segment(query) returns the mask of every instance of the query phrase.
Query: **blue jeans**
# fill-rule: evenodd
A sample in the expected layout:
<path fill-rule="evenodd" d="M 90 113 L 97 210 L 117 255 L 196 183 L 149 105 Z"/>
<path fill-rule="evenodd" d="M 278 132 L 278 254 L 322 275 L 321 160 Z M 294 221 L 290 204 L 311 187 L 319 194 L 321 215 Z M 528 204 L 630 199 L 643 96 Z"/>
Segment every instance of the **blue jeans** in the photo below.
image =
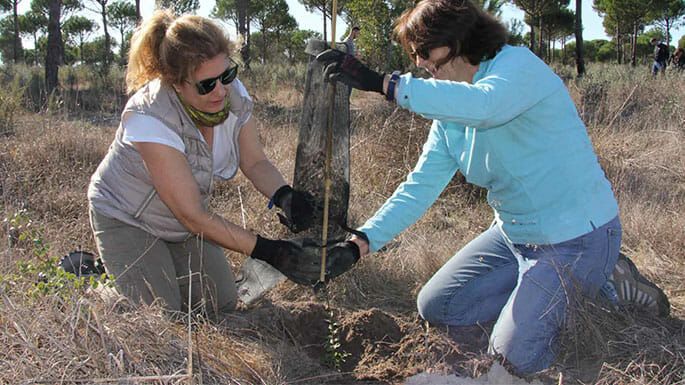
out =
<path fill-rule="evenodd" d="M 665 71 L 667 63 L 664 60 L 663 62 L 657 61 L 655 60 L 652 65 L 652 73 L 655 77 L 660 71 L 663 73 Z"/>
<path fill-rule="evenodd" d="M 525 245 L 509 243 L 498 225 L 492 227 L 470 242 L 436 272 L 421 290 L 416 300 L 420 316 L 431 323 L 455 326 L 471 325 L 496 320 L 490 339 L 490 352 L 502 354 L 521 374 L 537 372 L 550 366 L 556 357 L 556 342 L 566 316 L 568 297 L 580 293 L 591 298 L 595 297 L 612 272 L 617 261 L 621 239 L 621 224 L 618 217 L 599 227 L 593 226 L 593 231 L 571 240 L 551 245 Z M 534 265 L 524 273 L 518 284 L 519 266 L 514 251 Z"/>

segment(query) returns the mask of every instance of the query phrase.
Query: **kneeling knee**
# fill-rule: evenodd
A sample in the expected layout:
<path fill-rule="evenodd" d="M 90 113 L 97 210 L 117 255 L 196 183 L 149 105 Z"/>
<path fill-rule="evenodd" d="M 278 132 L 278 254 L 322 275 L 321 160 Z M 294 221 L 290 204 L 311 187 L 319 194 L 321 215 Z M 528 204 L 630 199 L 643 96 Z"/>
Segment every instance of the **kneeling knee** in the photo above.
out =
<path fill-rule="evenodd" d="M 417 296 L 417 309 L 421 318 L 433 324 L 447 324 L 447 304 L 444 297 L 435 295 L 429 290 L 422 289 Z"/>

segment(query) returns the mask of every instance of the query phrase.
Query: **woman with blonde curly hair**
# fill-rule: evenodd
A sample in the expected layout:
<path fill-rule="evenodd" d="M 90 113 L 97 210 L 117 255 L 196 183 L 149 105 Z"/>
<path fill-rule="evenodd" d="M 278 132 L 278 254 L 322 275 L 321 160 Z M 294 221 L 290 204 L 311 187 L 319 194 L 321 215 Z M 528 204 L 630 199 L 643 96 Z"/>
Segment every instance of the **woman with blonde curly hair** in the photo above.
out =
<path fill-rule="evenodd" d="M 283 210 L 287 224 L 294 232 L 308 228 L 311 223 L 312 204 L 310 194 L 291 189 L 281 174 L 265 155 L 258 136 L 251 97 L 237 77 L 239 65 L 231 59 L 233 44 L 213 21 L 199 16 L 187 15 L 176 18 L 170 11 L 158 11 L 138 28 L 132 39 L 126 81 L 130 97 L 121 116 L 121 122 L 109 151 L 92 177 L 88 192 L 91 222 L 99 252 L 109 273 L 114 275 L 117 289 L 131 300 L 148 304 L 160 298 L 170 312 L 199 309 L 211 317 L 235 308 L 237 299 L 234 275 L 220 247 L 240 252 L 269 262 L 297 283 L 302 281 L 301 244 L 294 241 L 265 239 L 208 210 L 208 204 L 213 188 L 213 179 L 231 179 L 240 169 L 258 191 Z M 192 298 L 187 302 L 189 284 Z"/>

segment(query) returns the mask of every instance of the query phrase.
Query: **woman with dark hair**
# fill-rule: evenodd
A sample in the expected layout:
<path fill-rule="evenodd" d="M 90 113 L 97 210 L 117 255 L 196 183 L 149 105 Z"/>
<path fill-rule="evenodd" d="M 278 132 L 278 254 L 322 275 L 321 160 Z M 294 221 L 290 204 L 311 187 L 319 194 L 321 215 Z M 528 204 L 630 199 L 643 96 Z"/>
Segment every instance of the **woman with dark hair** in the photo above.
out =
<path fill-rule="evenodd" d="M 210 211 L 208 205 L 215 179 L 230 179 L 240 170 L 259 191 L 285 212 L 284 222 L 295 232 L 311 226 L 312 202 L 308 193 L 293 190 L 266 156 L 259 139 L 250 96 L 237 77 L 239 67 L 231 58 L 234 46 L 218 25 L 203 17 L 190 15 L 175 17 L 170 11 L 157 11 L 138 28 L 132 38 L 126 77 L 127 86 L 132 95 L 125 106 L 115 138 L 105 157 L 91 178 L 88 194 L 91 222 L 98 250 L 109 273 L 114 275 L 117 290 L 136 303 L 160 302 L 170 312 L 198 310 L 214 318 L 235 308 L 237 300 L 235 278 L 221 247 L 240 252 L 270 263 L 290 278 L 301 283 L 319 277 L 319 268 L 306 262 L 307 255 L 301 242 L 265 239 Z"/>
<path fill-rule="evenodd" d="M 419 79 L 408 73 L 377 74 L 349 55 L 330 49 L 317 57 L 325 64 L 328 79 L 343 82 L 361 90 L 376 91 L 398 105 L 434 120 L 416 167 L 379 210 L 359 228 L 367 238 L 356 236 L 331 248 L 329 255 L 333 267 L 329 272 L 331 279 L 349 269 L 361 256 L 377 250 L 403 230 L 415 223 L 437 198 L 458 170 L 469 182 L 486 188 L 495 219 L 492 226 L 457 252 L 424 286 L 416 299 L 421 317 L 433 323 L 460 327 L 496 321 L 490 339 L 490 351 L 504 356 L 520 373 L 532 373 L 550 366 L 556 355 L 556 343 L 570 298 L 578 292 L 593 298 L 608 280 L 642 294 L 647 308 L 663 312 L 663 293 L 634 270 L 627 259 L 619 257 L 621 230 L 616 199 L 593 150 L 590 139 L 562 80 L 527 48 L 506 45 L 506 28 L 496 19 L 466 0 L 422 0 L 401 15 L 394 28 L 398 40 L 418 67 L 426 69 L 433 78 Z M 617 295 L 624 303 L 637 298 L 620 289 Z M 618 259 L 622 274 L 613 274 Z"/>

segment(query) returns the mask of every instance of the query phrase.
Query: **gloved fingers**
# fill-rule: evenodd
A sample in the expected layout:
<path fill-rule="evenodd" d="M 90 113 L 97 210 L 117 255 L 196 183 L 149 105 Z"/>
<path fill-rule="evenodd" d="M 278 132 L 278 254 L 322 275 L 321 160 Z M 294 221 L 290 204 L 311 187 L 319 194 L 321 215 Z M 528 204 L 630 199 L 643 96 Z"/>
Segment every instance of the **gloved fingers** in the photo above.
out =
<path fill-rule="evenodd" d="M 336 49 L 328 49 L 316 55 L 316 60 L 325 63 L 329 63 L 335 61 L 339 62 L 345 57 L 346 53 Z"/>
<path fill-rule="evenodd" d="M 337 238 L 335 239 L 331 239 L 327 240 L 326 246 L 328 250 L 335 246 L 345 242 L 345 239 L 343 238 Z"/>
<path fill-rule="evenodd" d="M 297 210 L 303 211 L 312 211 L 315 203 L 315 198 L 309 193 L 305 191 L 295 191 L 292 198 L 291 202 L 291 206 Z"/>
<path fill-rule="evenodd" d="M 299 241 L 302 245 L 303 248 L 314 249 L 320 249 L 321 247 L 320 243 L 316 240 L 312 238 L 300 238 Z"/>
<path fill-rule="evenodd" d="M 346 241 L 337 244 L 329 248 L 329 257 L 326 262 L 327 276 L 332 279 L 350 270 L 359 259 L 359 248 L 352 242 Z"/>
<path fill-rule="evenodd" d="M 319 239 L 309 238 L 299 238 L 301 243 L 302 243 L 303 247 L 314 247 L 319 249 L 323 248 L 321 241 Z M 341 246 L 347 243 L 344 238 L 329 238 L 326 243 L 326 247 L 328 251 L 329 251 L 336 246 Z"/>
<path fill-rule="evenodd" d="M 341 63 L 340 62 L 341 71 L 354 73 L 358 71 L 358 69 L 363 67 L 367 67 L 353 56 L 349 55 L 344 57 Z"/>
<path fill-rule="evenodd" d="M 312 224 L 311 218 L 307 216 L 302 216 L 294 213 L 291 221 L 292 225 L 289 229 L 294 233 L 298 233 L 306 230 L 310 228 Z"/>
<path fill-rule="evenodd" d="M 296 267 L 284 274 L 291 280 L 296 283 L 300 284 L 313 285 L 319 280 L 321 271 L 320 258 L 310 258 L 304 257 L 305 260 L 298 263 Z"/>
<path fill-rule="evenodd" d="M 333 78 L 340 75 L 340 64 L 337 62 L 332 62 L 325 67 L 323 76 L 325 80 L 329 81 L 337 81 L 337 79 L 335 80 Z"/>
<path fill-rule="evenodd" d="M 280 213 L 277 213 L 278 219 L 279 217 L 279 222 L 285 226 L 289 229 L 294 232 L 293 229 L 293 225 L 291 221 L 284 215 Z"/>
<path fill-rule="evenodd" d="M 338 73 L 340 72 L 332 74 L 327 78 L 329 82 L 339 82 L 346 83 L 346 81 L 344 81 L 348 78 L 342 73 Z"/>

